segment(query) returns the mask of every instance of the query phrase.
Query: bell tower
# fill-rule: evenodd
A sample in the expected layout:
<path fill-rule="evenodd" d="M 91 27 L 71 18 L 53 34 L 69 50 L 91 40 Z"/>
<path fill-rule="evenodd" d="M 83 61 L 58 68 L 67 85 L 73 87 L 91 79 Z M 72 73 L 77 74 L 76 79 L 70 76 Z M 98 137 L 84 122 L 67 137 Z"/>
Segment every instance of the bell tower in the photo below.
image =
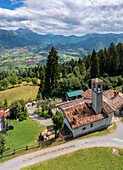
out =
<path fill-rule="evenodd" d="M 92 107 L 96 114 L 99 114 L 102 110 L 102 102 L 103 98 L 102 100 L 103 86 L 103 81 L 98 78 L 93 79 L 91 81 L 92 95 L 92 102 L 91 100 L 92 104 Z"/>

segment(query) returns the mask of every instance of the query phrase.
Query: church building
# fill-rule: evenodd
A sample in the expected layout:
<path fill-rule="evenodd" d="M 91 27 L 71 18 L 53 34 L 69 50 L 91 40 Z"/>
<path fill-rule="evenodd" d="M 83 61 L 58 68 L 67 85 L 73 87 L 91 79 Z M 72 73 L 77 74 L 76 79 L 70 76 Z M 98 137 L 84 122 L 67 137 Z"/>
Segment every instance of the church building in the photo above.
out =
<path fill-rule="evenodd" d="M 64 121 L 67 126 L 72 133 L 74 138 L 75 137 L 78 136 L 91 132 L 105 128 L 112 124 L 113 122 L 114 111 L 112 107 L 107 101 L 103 99 L 103 81 L 97 78 L 91 80 L 91 89 L 88 90 L 83 93 L 82 94 L 82 98 L 80 99 L 78 99 L 58 105 L 58 107 L 65 116 L 65 120 Z"/>

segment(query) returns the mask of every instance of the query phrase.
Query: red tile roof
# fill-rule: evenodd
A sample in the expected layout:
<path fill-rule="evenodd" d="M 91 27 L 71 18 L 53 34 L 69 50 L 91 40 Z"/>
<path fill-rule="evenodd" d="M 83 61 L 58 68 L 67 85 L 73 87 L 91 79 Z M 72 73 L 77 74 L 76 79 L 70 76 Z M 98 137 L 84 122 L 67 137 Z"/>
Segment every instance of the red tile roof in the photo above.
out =
<path fill-rule="evenodd" d="M 101 120 L 105 118 L 101 113 L 97 115 L 95 113 L 92 109 L 86 102 L 91 102 L 91 100 L 85 100 L 81 99 L 81 100 L 65 103 L 64 105 L 59 106 L 62 110 L 65 115 L 65 116 L 67 119 L 72 129 L 79 128 L 77 127 L 83 126 L 87 124 L 88 124 Z M 76 121 L 76 123 L 73 123 L 73 119 L 77 120 Z"/>
<path fill-rule="evenodd" d="M 81 96 L 85 98 L 86 99 L 91 99 L 92 95 L 92 91 L 93 90 L 89 89 L 87 90 L 84 92 L 83 92 Z"/>
<path fill-rule="evenodd" d="M 105 100 L 103 100 L 103 109 L 107 115 L 108 114 L 113 113 L 115 111 L 113 107 L 111 107 L 111 105 Z"/>
<path fill-rule="evenodd" d="M 117 92 L 114 90 L 111 89 L 107 90 L 104 94 L 104 95 L 107 99 L 105 100 L 107 100 L 111 103 L 113 103 L 115 107 L 119 108 L 123 106 L 123 94 L 119 92 Z M 116 92 L 116 96 L 113 94 Z"/>
<path fill-rule="evenodd" d="M 0 110 L 0 119 L 3 119 L 1 118 L 6 117 L 6 113 L 3 109 L 1 112 Z"/>
<path fill-rule="evenodd" d="M 110 89 L 108 90 L 107 91 L 103 93 L 103 100 L 107 102 L 108 106 L 106 106 L 106 104 L 104 105 L 105 109 L 105 110 L 109 110 L 109 109 L 105 107 L 108 107 L 109 106 L 110 107 L 110 113 L 112 113 L 112 108 L 114 112 L 116 109 L 117 108 L 121 108 L 119 107 L 123 106 L 123 94 L 119 92 L 120 93 L 115 96 L 117 97 L 114 97 L 114 94 L 115 90 Z M 92 95 L 91 94 L 92 90 L 90 89 L 86 90 L 82 95 L 82 97 L 84 97 L 86 99 L 91 99 Z M 108 112 L 109 115 L 109 111 Z"/>
<path fill-rule="evenodd" d="M 115 91 L 111 89 L 108 90 L 102 94 L 109 99 L 112 99 L 114 97 L 114 93 Z"/>
<path fill-rule="evenodd" d="M 106 101 L 112 110 L 115 111 L 116 110 L 116 106 L 111 100 L 107 98 L 103 95 L 103 101 Z"/>

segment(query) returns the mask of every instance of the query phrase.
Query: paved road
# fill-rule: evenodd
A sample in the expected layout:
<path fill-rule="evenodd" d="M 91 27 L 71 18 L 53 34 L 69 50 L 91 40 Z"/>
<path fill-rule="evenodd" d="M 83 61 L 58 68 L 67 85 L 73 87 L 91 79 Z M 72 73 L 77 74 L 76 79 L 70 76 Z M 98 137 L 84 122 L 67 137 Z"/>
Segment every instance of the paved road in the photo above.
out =
<path fill-rule="evenodd" d="M 36 111 L 36 106 L 31 106 L 26 109 L 28 109 L 29 117 L 33 119 L 35 121 L 42 125 L 47 126 L 53 125 L 53 123 L 51 119 L 46 119 L 42 117 L 38 116 L 40 115 L 34 114 L 35 109 Z"/>
<path fill-rule="evenodd" d="M 35 152 L 24 155 L 10 160 L 0 164 L 0 170 L 17 170 L 24 167 L 40 162 L 50 159 L 54 157 L 58 156 L 75 151 L 79 149 L 90 147 L 102 146 L 106 147 L 110 146 L 114 147 L 118 147 L 123 148 L 123 124 L 119 121 L 117 121 L 118 128 L 116 130 L 113 134 L 109 134 L 105 136 L 101 136 L 88 138 L 85 139 L 75 140 L 61 145 L 45 149 Z"/>

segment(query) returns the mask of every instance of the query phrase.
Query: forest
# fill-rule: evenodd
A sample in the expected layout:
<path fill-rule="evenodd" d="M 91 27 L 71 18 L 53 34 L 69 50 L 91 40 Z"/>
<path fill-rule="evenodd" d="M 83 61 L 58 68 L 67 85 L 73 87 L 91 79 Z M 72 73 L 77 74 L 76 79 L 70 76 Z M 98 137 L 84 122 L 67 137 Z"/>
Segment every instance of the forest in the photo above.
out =
<path fill-rule="evenodd" d="M 68 62 L 61 63 L 57 61 L 59 58 L 58 53 L 54 47 L 52 47 L 47 58 L 47 63 L 44 65 L 27 68 L 10 73 L 4 72 L 3 71 L 0 75 L 0 90 L 4 90 L 8 88 L 9 84 L 21 84 L 22 81 L 26 81 L 28 82 L 33 81 L 36 86 L 38 84 L 36 80 L 40 79 L 39 87 L 40 85 L 39 91 L 37 95 L 38 99 L 40 97 L 62 97 L 65 91 L 80 89 L 83 89 L 84 91 L 90 88 L 92 78 L 98 77 L 103 80 L 103 82 L 104 90 L 112 88 L 119 86 L 123 84 L 123 44 L 119 42 L 117 46 L 116 47 L 114 43 L 111 43 L 108 48 L 100 49 L 97 53 L 93 48 L 92 54 L 87 55 L 83 58 L 79 58 L 78 60 L 73 60 L 73 59 Z"/>

